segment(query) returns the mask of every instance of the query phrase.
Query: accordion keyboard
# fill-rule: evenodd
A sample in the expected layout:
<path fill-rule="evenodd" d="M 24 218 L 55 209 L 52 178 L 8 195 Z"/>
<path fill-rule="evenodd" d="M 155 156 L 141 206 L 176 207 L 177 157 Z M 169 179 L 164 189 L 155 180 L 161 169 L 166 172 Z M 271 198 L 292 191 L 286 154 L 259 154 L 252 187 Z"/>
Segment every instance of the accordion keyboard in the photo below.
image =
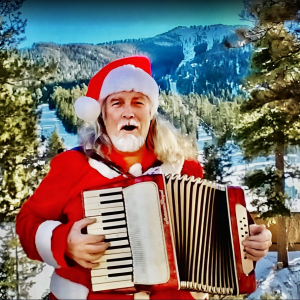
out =
<path fill-rule="evenodd" d="M 110 242 L 111 246 L 106 250 L 104 254 L 97 262 L 100 262 L 99 267 L 91 269 L 92 285 L 93 291 L 109 290 L 134 286 L 133 281 L 133 267 L 132 256 L 130 248 L 126 220 L 123 194 L 121 187 L 101 190 L 87 191 L 83 193 L 85 213 L 86 217 L 91 217 L 97 219 L 96 223 L 92 224 L 87 227 L 88 234 L 105 235 L 105 242 Z"/>

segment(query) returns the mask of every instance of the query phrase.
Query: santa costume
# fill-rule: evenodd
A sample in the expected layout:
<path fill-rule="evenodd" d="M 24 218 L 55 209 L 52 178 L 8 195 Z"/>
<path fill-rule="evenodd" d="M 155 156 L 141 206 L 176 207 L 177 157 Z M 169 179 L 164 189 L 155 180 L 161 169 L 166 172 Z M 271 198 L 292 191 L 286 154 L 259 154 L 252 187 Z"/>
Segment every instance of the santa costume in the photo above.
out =
<path fill-rule="evenodd" d="M 29 258 L 47 263 L 55 268 L 51 279 L 50 290 L 52 299 L 134 299 L 134 295 L 114 293 L 92 292 L 91 287 L 91 269 L 83 268 L 65 255 L 67 246 L 67 238 L 70 230 L 75 222 L 84 218 L 81 195 L 82 191 L 95 188 L 128 179 L 126 177 L 110 167 L 103 161 L 99 161 L 88 157 L 79 151 L 69 150 L 58 155 L 51 161 L 50 170 L 31 197 L 24 203 L 17 217 L 16 229 L 23 247 Z M 88 87 L 87 95 L 78 99 L 75 104 L 75 109 L 78 116 L 88 122 L 96 121 L 101 111 L 101 104 L 106 97 L 116 92 L 133 91 L 142 93 L 148 97 L 152 103 L 152 108 L 155 113 L 158 106 L 158 87 L 151 75 L 150 61 L 144 57 L 138 56 L 120 59 L 109 64 L 99 71 L 91 80 Z M 185 174 L 189 176 L 202 177 L 202 169 L 199 162 L 191 160 L 179 161 L 174 164 L 165 164 L 159 161 L 153 152 L 145 147 L 140 165 L 132 165 L 128 172 L 138 176 L 145 174 L 162 173 Z M 194 299 L 188 291 L 169 290 L 164 292 L 152 293 L 149 299 Z M 124 170 L 127 166 L 123 156 L 113 149 L 110 153 L 106 153 L 110 160 Z"/>

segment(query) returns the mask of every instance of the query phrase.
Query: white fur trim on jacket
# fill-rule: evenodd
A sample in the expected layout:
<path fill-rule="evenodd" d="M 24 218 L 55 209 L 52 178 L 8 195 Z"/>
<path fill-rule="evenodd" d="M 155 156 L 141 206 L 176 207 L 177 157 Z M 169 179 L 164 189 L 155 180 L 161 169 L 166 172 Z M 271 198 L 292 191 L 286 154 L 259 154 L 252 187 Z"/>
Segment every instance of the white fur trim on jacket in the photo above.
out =
<path fill-rule="evenodd" d="M 99 98 L 100 104 L 108 96 L 114 93 L 125 91 L 133 91 L 142 93 L 148 97 L 152 103 L 153 107 L 152 113 L 156 112 L 158 107 L 158 101 L 159 91 L 158 86 L 153 78 L 146 72 L 141 69 L 129 64 L 130 65 L 124 65 L 111 70 L 105 78 L 102 86 Z"/>
<path fill-rule="evenodd" d="M 129 168 L 128 172 L 133 175 L 137 177 L 137 176 L 141 176 L 142 174 L 142 167 L 140 163 L 137 163 L 133 165 Z"/>
<path fill-rule="evenodd" d="M 35 238 L 35 242 L 37 250 L 44 262 L 54 267 L 54 268 L 58 268 L 60 267 L 57 263 L 53 255 L 51 248 L 51 242 L 52 234 L 54 229 L 62 223 L 58 221 L 49 220 L 44 222 L 38 227 Z"/>
<path fill-rule="evenodd" d="M 112 178 L 120 176 L 120 174 L 112 169 L 108 167 L 108 166 L 103 163 L 91 158 L 88 159 L 90 160 L 88 160 L 91 167 L 95 169 L 102 175 L 107 178 L 112 179 Z"/>
<path fill-rule="evenodd" d="M 83 285 L 73 282 L 58 275 L 54 272 L 51 278 L 50 289 L 50 290 L 56 298 L 61 299 L 87 299 L 88 294 L 89 292 L 88 288 Z"/>
<path fill-rule="evenodd" d="M 154 167 L 149 169 L 145 172 L 144 171 L 143 175 L 164 174 L 166 175 L 171 174 L 180 174 L 183 167 L 184 159 L 172 164 L 169 164 L 165 163 L 158 167 Z"/>
<path fill-rule="evenodd" d="M 172 164 L 167 164 L 165 163 L 158 167 L 151 168 L 142 174 L 142 167 L 139 163 L 135 164 L 130 167 L 129 172 L 130 173 L 135 176 L 147 175 L 158 174 L 180 174 L 183 166 L 184 160 L 184 159 Z M 108 167 L 108 166 L 101 162 L 99 162 L 91 158 L 89 158 L 89 163 L 91 167 L 95 169 L 103 176 L 110 179 L 121 175 L 119 173 Z"/>

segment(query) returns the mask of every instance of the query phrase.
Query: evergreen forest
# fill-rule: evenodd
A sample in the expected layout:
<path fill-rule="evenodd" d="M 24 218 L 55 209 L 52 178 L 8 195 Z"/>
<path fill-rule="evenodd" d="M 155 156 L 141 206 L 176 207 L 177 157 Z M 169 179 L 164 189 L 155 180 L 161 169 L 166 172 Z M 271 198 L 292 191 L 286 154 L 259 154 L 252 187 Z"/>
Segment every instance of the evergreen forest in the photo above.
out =
<path fill-rule="evenodd" d="M 114 41 L 96 45 L 82 44 L 59 45 L 52 43 L 37 43 L 28 49 L 18 49 L 19 45 L 25 37 L 26 22 L 19 11 L 25 0 L 3 0 L 0 4 L 1 23 L 0 31 L 0 232 L 4 232 L 0 242 L 0 299 L 27 299 L 35 277 L 44 269 L 44 263 L 29 260 L 19 243 L 14 227 L 16 216 L 22 205 L 33 193 L 49 170 L 51 159 L 66 148 L 56 129 L 48 138 L 37 133 L 40 117 L 39 104 L 46 104 L 52 109 L 68 133 L 76 135 L 78 129 L 83 123 L 75 114 L 74 103 L 79 97 L 86 94 L 90 78 L 110 61 L 121 57 L 139 54 L 148 55 L 153 62 L 153 77 L 160 86 L 159 109 L 160 115 L 171 122 L 177 130 L 188 137 L 196 144 L 199 138 L 199 128 L 212 138 L 205 145 L 200 157 L 204 170 L 204 178 L 222 184 L 230 184 L 231 168 L 233 164 L 232 152 L 238 148 L 248 163 L 260 157 L 269 158 L 274 156 L 274 161 L 263 169 L 249 170 L 241 179 L 241 184 L 252 197 L 251 205 L 256 208 L 258 218 L 277 224 L 278 263 L 285 269 L 289 266 L 288 247 L 300 239 L 299 231 L 288 234 L 292 218 L 291 209 L 291 198 L 286 192 L 286 179 L 300 180 L 300 169 L 296 164 L 292 164 L 286 159 L 289 153 L 299 154 L 300 136 L 300 44 L 298 27 L 300 0 L 258 0 L 244 0 L 244 8 L 239 17 L 252 23 L 252 27 L 233 27 L 234 31 L 210 42 L 202 37 L 212 28 L 192 27 L 198 34 L 193 50 L 195 56 L 187 63 L 182 49 L 190 45 L 188 40 L 183 40 L 177 32 L 185 28 L 177 28 L 167 33 L 148 39 Z"/>

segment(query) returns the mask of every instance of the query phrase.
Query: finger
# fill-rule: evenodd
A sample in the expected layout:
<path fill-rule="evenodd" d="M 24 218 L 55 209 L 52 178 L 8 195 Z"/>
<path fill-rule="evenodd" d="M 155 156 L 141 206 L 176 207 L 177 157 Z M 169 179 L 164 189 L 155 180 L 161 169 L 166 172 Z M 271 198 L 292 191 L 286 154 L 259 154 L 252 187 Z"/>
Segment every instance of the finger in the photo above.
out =
<path fill-rule="evenodd" d="M 249 226 L 250 232 L 250 236 L 253 236 L 259 234 L 265 230 L 265 225 L 262 225 L 252 224 Z"/>
<path fill-rule="evenodd" d="M 263 257 L 257 257 L 250 254 L 246 254 L 245 257 L 247 259 L 249 259 L 253 261 L 257 261 L 261 259 Z"/>
<path fill-rule="evenodd" d="M 96 254 L 97 253 L 104 252 L 110 245 L 110 243 L 100 243 L 98 244 L 91 244 L 85 245 L 85 249 L 87 253 L 92 253 Z"/>
<path fill-rule="evenodd" d="M 259 250 L 247 247 L 245 247 L 246 254 L 245 255 L 247 258 L 250 255 L 259 259 L 267 255 L 268 251 L 267 249 L 263 250 Z"/>
<path fill-rule="evenodd" d="M 104 242 L 105 236 L 103 235 L 98 235 L 86 234 L 88 235 L 84 235 L 84 242 L 87 244 L 93 244 L 97 243 Z"/>
<path fill-rule="evenodd" d="M 247 237 L 244 241 L 243 243 L 244 245 L 244 242 L 249 241 L 256 241 L 260 242 L 271 241 L 271 234 L 269 230 L 265 229 L 261 232 L 261 233 Z"/>
<path fill-rule="evenodd" d="M 264 250 L 269 248 L 270 246 L 270 241 L 261 242 L 255 241 L 244 241 L 243 246 L 246 247 L 259 250 Z"/>
<path fill-rule="evenodd" d="M 76 229 L 80 230 L 85 227 L 96 222 L 97 219 L 95 218 L 85 218 L 83 219 L 78 221 L 74 223 L 74 229 Z"/>
<path fill-rule="evenodd" d="M 100 252 L 102 253 L 92 254 L 87 254 L 89 253 L 84 254 L 83 259 L 83 260 L 87 261 L 92 262 L 99 259 L 103 256 L 104 252 Z"/>
<path fill-rule="evenodd" d="M 81 260 L 79 261 L 81 262 L 77 262 L 83 267 L 86 268 L 90 268 L 90 269 L 94 268 L 99 267 L 99 263 L 93 263 L 89 261 Z"/>

